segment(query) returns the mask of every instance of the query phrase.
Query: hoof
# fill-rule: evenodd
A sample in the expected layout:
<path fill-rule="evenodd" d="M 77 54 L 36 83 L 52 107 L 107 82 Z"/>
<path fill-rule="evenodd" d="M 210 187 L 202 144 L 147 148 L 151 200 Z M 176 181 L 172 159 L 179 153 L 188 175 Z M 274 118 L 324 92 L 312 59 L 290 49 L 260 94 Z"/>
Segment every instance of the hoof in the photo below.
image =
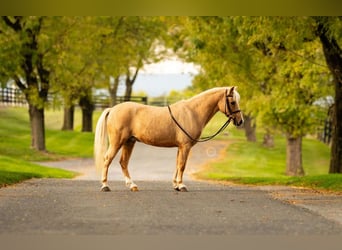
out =
<path fill-rule="evenodd" d="M 139 191 L 138 187 L 135 186 L 135 187 L 130 188 L 130 189 L 132 192 L 136 192 Z"/>
<path fill-rule="evenodd" d="M 182 188 L 176 187 L 174 189 L 175 191 L 184 192 L 188 192 L 187 188 L 185 187 L 180 187 Z"/>
<path fill-rule="evenodd" d="M 111 191 L 109 187 L 107 186 L 105 186 L 101 188 L 101 192 L 110 192 Z"/>

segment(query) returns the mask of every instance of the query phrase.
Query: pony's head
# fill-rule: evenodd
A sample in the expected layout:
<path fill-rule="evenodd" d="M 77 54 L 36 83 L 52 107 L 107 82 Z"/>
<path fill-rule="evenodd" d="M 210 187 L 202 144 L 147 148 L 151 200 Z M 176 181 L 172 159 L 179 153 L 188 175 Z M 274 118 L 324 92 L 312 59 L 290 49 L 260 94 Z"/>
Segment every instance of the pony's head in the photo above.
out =
<path fill-rule="evenodd" d="M 237 87 L 233 86 L 228 89 L 225 90 L 224 99 L 224 105 L 221 105 L 220 110 L 222 112 L 230 119 L 232 119 L 235 126 L 241 126 L 244 122 L 242 113 L 239 106 L 240 99 L 240 95 L 239 94 L 236 90 Z"/>

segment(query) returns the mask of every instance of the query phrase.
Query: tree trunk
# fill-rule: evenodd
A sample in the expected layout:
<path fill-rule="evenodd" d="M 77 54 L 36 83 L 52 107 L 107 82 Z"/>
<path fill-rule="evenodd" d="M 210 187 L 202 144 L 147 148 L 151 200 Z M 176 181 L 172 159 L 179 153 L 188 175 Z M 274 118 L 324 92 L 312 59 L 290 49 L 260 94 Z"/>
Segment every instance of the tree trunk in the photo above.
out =
<path fill-rule="evenodd" d="M 75 109 L 74 105 L 70 105 L 72 106 L 65 106 L 64 109 L 64 116 L 62 130 L 66 130 L 73 131 L 74 127 L 74 109 Z"/>
<path fill-rule="evenodd" d="M 252 117 L 248 115 L 244 115 L 244 123 L 245 133 L 247 140 L 248 141 L 252 142 L 256 142 L 256 125 L 253 121 L 253 119 Z"/>
<path fill-rule="evenodd" d="M 286 165 L 286 174 L 289 176 L 303 176 L 304 174 L 304 170 L 302 164 L 302 137 L 296 137 L 288 136 L 287 139 L 287 144 Z"/>
<path fill-rule="evenodd" d="M 111 99 L 110 98 L 110 103 L 111 107 L 116 105 L 117 103 L 117 92 L 119 84 L 119 80 L 120 76 L 118 76 L 114 78 L 114 82 L 112 87 L 110 83 L 109 86 L 109 91 Z"/>
<path fill-rule="evenodd" d="M 38 39 L 41 29 L 45 17 L 40 16 L 35 22 L 34 18 L 29 22 L 25 21 L 21 22 L 24 17 L 22 16 L 17 16 L 13 19 L 2 15 L 2 19 L 7 26 L 11 28 L 20 38 L 25 38 L 20 48 L 21 63 L 15 67 L 21 67 L 23 75 L 16 75 L 14 71 L 12 77 L 17 85 L 25 95 L 26 100 L 29 104 L 29 112 L 31 131 L 31 146 L 35 149 L 41 151 L 46 151 L 45 138 L 44 111 L 44 106 L 47 98 L 49 87 L 49 79 L 50 71 L 44 68 L 44 53 L 40 53 L 39 47 L 39 39 Z M 31 21 L 35 23 L 34 28 L 30 28 Z"/>
<path fill-rule="evenodd" d="M 133 84 L 127 76 L 126 83 L 126 87 L 124 101 L 130 101 L 130 99 L 132 92 Z"/>
<path fill-rule="evenodd" d="M 79 103 L 82 110 L 82 132 L 92 132 L 92 118 L 93 112 L 95 107 L 89 96 L 85 96 L 80 98 L 80 103 Z"/>
<path fill-rule="evenodd" d="M 328 17 L 321 18 L 317 18 L 318 28 L 318 34 L 320 38 L 323 48 L 323 50 L 327 64 L 333 76 L 335 88 L 335 102 L 332 123 L 332 132 L 331 153 L 331 157 L 330 164 L 329 173 L 342 173 L 342 51 L 334 37 L 329 36 Z"/>
<path fill-rule="evenodd" d="M 332 131 L 331 154 L 331 158 L 330 162 L 329 173 L 342 173 L 342 133 L 341 128 L 342 128 L 341 124 L 338 123 L 338 119 L 341 123 L 342 122 L 341 115 L 342 109 L 340 106 L 340 111 L 336 111 L 337 106 L 335 104 L 333 108 Z M 342 100 L 338 102 L 342 103 Z M 339 112 L 341 113 L 339 114 L 335 114 Z M 339 98 L 342 98 L 342 94 L 341 97 Z"/>
<path fill-rule="evenodd" d="M 42 108 L 38 108 L 35 106 L 31 104 L 29 104 L 29 112 L 31 131 L 31 146 L 35 149 L 41 151 L 46 151 L 45 139 L 45 135 L 44 114 L 44 109 Z"/>
<path fill-rule="evenodd" d="M 138 67 L 137 67 L 134 73 L 132 78 L 131 79 L 131 74 L 129 70 L 128 69 L 126 75 L 126 79 L 125 83 L 126 85 L 125 96 L 125 101 L 129 101 L 130 100 L 133 88 L 133 85 L 138 75 L 138 73 L 140 68 Z"/>
<path fill-rule="evenodd" d="M 263 146 L 268 147 L 266 148 L 270 148 L 274 147 L 274 138 L 272 134 L 271 135 L 270 131 L 267 130 L 265 134 L 264 135 L 263 142 Z"/>

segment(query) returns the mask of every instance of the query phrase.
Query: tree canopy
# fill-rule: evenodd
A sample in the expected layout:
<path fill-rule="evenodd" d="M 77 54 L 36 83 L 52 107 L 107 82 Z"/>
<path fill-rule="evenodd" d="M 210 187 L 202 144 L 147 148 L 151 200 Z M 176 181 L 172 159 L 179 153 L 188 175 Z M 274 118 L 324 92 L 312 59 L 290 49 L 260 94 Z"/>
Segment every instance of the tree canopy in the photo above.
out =
<path fill-rule="evenodd" d="M 77 104 L 81 105 L 84 116 L 91 117 L 94 108 L 93 93 L 94 88 L 107 88 L 114 99 L 116 95 L 118 85 L 121 80 L 126 85 L 126 95 L 130 96 L 132 88 L 140 70 L 144 64 L 160 60 L 168 47 L 173 47 L 176 52 L 184 58 L 201 66 L 201 71 L 194 79 L 191 90 L 195 92 L 216 86 L 228 86 L 237 85 L 242 98 L 241 108 L 253 123 L 264 129 L 267 134 L 277 129 L 286 135 L 289 145 L 295 142 L 299 153 L 301 146 L 301 137 L 316 129 L 326 111 L 317 102 L 328 95 L 334 96 L 333 129 L 331 172 L 342 172 L 342 100 L 342 54 L 340 46 L 342 39 L 342 21 L 340 17 L 167 17 L 127 17 L 123 16 L 107 17 L 77 17 L 3 16 L 0 21 L 0 81 L 14 80 L 19 88 L 24 92 L 28 101 L 32 133 L 32 146 L 39 150 L 45 150 L 44 133 L 44 112 L 48 94 L 55 94 L 67 108 Z M 302 174 L 300 155 L 296 154 L 296 168 L 287 170 L 289 174 Z M 288 165 L 295 164 L 290 156 Z"/>
<path fill-rule="evenodd" d="M 319 105 L 313 105 L 316 101 L 328 95 L 337 95 L 333 87 L 333 81 L 331 75 L 335 73 L 325 62 L 326 57 L 318 34 L 320 25 L 324 26 L 327 30 L 328 39 L 334 39 L 341 40 L 341 20 L 337 18 L 322 19 L 309 17 L 187 17 L 180 20 L 180 28 L 175 35 L 177 41 L 176 45 L 188 60 L 201 64 L 202 70 L 193 83 L 194 87 L 200 89 L 216 86 L 238 85 L 242 98 L 242 107 L 245 113 L 254 117 L 259 125 L 267 129 L 277 128 L 287 135 L 288 140 L 298 140 L 298 146 L 300 149 L 301 137 L 317 128 L 321 121 L 322 110 Z M 290 170 L 290 162 L 287 173 L 296 175 L 304 172 L 301 168 L 301 159 L 299 154 L 296 170 Z"/>

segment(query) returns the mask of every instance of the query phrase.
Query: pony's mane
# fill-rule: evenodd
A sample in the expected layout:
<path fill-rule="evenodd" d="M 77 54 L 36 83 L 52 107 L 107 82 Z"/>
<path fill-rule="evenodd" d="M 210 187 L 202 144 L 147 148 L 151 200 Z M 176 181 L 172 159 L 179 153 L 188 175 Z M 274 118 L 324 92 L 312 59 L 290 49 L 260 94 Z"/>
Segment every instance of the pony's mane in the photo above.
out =
<path fill-rule="evenodd" d="M 195 99 L 200 99 L 204 97 L 205 96 L 211 96 L 213 94 L 217 94 L 215 93 L 223 91 L 227 89 L 229 90 L 232 87 L 230 86 L 226 87 L 217 87 L 211 88 L 196 95 L 192 96 L 192 97 L 187 99 L 181 100 L 175 103 L 191 102 L 197 100 Z M 238 92 L 234 91 L 236 95 L 236 93 Z"/>
<path fill-rule="evenodd" d="M 200 97 L 213 94 L 219 92 L 217 91 L 221 91 L 228 88 L 226 87 L 214 87 L 216 88 L 212 88 L 202 92 L 188 99 L 190 101 L 194 99 L 200 98 Z"/>

